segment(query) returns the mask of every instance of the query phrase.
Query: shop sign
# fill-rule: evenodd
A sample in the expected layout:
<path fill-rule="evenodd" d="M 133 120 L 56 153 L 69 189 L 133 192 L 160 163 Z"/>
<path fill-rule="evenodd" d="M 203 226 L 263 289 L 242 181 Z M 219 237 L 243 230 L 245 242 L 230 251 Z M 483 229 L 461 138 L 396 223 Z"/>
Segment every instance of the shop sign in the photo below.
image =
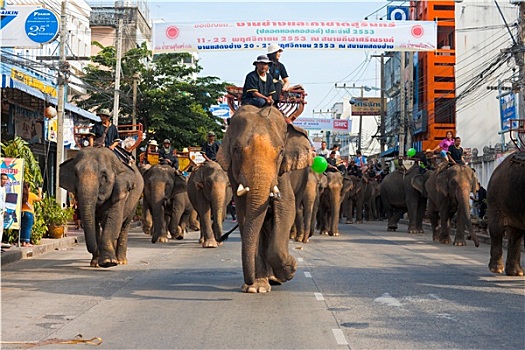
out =
<path fill-rule="evenodd" d="M 15 80 L 19 81 L 29 86 L 37 89 L 41 91 L 46 94 L 56 97 L 57 95 L 57 91 L 53 86 L 45 84 L 45 83 L 37 79 L 14 68 L 11 68 L 11 78 Z"/>

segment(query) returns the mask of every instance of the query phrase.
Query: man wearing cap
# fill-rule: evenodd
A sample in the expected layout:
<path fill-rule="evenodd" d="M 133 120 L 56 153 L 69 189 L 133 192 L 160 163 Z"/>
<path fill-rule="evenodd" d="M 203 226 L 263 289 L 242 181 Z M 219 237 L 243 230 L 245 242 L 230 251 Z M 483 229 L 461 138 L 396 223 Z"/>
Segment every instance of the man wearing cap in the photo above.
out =
<path fill-rule="evenodd" d="M 165 139 L 163 142 L 163 147 L 160 148 L 159 153 L 160 163 L 169 165 L 178 170 L 179 166 L 178 158 L 171 147 L 171 143 L 169 139 Z"/>
<path fill-rule="evenodd" d="M 211 131 L 209 131 L 207 136 L 208 140 L 202 144 L 201 149 L 204 158 L 208 161 L 216 161 L 216 157 L 219 150 L 219 146 L 220 145 L 215 142 L 215 136 L 216 136 L 215 132 Z"/>
<path fill-rule="evenodd" d="M 94 147 L 107 147 L 113 150 L 118 145 L 120 141 L 117 128 L 110 120 L 111 114 L 108 109 L 101 109 L 96 115 L 100 117 L 101 121 L 95 123 L 90 132 L 89 146 Z"/>
<path fill-rule="evenodd" d="M 248 74 L 247 74 L 243 88 L 243 94 L 241 100 L 241 105 L 253 105 L 261 108 L 265 106 L 271 106 L 274 102 L 272 96 L 276 91 L 273 81 L 273 77 L 269 73 L 269 67 L 272 62 L 266 55 L 261 55 L 252 63 L 257 68 Z"/>
<path fill-rule="evenodd" d="M 272 62 L 272 63 L 269 69 L 269 73 L 273 78 L 273 82 L 276 88 L 276 92 L 273 96 L 274 103 L 277 105 L 280 100 L 281 95 L 281 91 L 287 91 L 289 87 L 289 76 L 284 65 L 280 62 L 280 58 L 283 50 L 278 44 L 270 44 L 268 47 L 268 51 L 267 56 Z"/>

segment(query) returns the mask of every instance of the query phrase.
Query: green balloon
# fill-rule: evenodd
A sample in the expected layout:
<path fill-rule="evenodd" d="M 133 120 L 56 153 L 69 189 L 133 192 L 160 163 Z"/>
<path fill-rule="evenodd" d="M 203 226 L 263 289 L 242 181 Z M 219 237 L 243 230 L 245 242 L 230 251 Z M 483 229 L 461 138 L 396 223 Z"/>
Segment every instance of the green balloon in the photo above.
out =
<path fill-rule="evenodd" d="M 411 157 L 415 156 L 416 152 L 417 151 L 413 148 L 409 148 L 411 149 L 408 149 L 407 154 L 410 158 Z"/>
<path fill-rule="evenodd" d="M 318 173 L 322 173 L 327 169 L 328 165 L 326 158 L 325 158 L 322 156 L 316 156 L 313 160 L 312 166 L 311 167 L 314 172 Z"/>

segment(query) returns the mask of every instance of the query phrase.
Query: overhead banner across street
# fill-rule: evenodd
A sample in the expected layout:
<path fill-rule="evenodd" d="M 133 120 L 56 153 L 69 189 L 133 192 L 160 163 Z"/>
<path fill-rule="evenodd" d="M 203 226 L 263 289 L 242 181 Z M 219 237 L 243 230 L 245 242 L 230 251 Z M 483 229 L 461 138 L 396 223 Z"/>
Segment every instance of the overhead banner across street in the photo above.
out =
<path fill-rule="evenodd" d="M 153 34 L 153 50 L 155 54 L 177 52 L 231 51 L 235 50 L 264 49 L 271 43 L 279 43 L 284 49 L 322 49 L 345 50 L 376 50 L 399 51 L 432 51 L 437 49 L 437 23 L 432 21 L 363 21 L 269 21 L 235 22 L 216 22 L 187 24 L 173 23 L 158 23 L 154 25 Z"/>

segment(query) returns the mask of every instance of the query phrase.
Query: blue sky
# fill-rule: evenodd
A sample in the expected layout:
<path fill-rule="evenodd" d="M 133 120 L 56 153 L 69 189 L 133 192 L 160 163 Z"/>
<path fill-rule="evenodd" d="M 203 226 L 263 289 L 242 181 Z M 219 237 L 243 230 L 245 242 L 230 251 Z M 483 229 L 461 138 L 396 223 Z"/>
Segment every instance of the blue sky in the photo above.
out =
<path fill-rule="evenodd" d="M 149 1 L 150 20 L 180 23 L 196 23 L 215 20 L 228 22 L 245 20 L 362 20 L 367 17 L 371 20 L 377 20 L 382 16 L 386 16 L 386 4 L 408 6 L 408 2 L 398 1 L 342 1 L 326 2 L 300 1 L 279 2 L 275 1 L 255 2 L 240 2 L 220 1 L 210 2 L 198 1 L 187 2 L 173 1 Z M 281 60 L 286 66 L 292 85 L 302 84 L 308 94 L 306 107 L 302 117 L 328 117 L 328 114 L 319 114 L 331 108 L 333 104 L 351 95 L 359 96 L 360 91 L 335 88 L 335 84 L 379 86 L 379 60 L 370 56 L 381 52 L 367 51 L 352 51 L 288 49 L 283 52 Z M 204 52 L 199 54 L 200 64 L 203 68 L 201 76 L 216 76 L 223 80 L 242 86 L 247 73 L 254 69 L 252 63 L 259 54 L 267 52 L 249 51 L 219 52 Z M 373 91 L 365 96 L 376 96 Z"/>

